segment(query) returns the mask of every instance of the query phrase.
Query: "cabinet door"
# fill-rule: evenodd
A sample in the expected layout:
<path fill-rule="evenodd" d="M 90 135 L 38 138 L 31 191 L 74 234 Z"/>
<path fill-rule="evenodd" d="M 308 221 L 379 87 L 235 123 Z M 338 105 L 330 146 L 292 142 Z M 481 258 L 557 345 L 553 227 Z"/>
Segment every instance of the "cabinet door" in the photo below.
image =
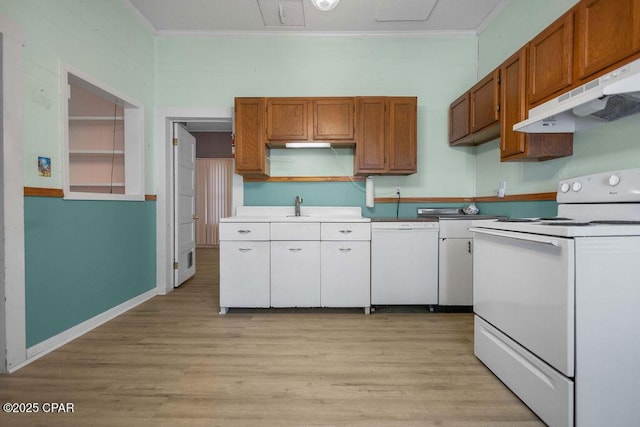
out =
<path fill-rule="evenodd" d="M 501 66 L 501 161 L 526 161 L 531 160 L 542 161 L 572 155 L 573 139 L 573 134 L 568 133 L 550 134 L 529 134 L 513 131 L 513 125 L 527 118 L 526 99 L 526 83 L 527 56 L 525 47 L 504 62 Z"/>
<path fill-rule="evenodd" d="M 640 0 L 587 0 L 580 3 L 576 12 L 575 51 L 576 65 L 576 74 L 578 79 L 585 79 L 591 75 L 610 66 L 640 50 Z"/>
<path fill-rule="evenodd" d="M 529 42 L 529 79 L 528 95 L 529 106 L 536 103 L 564 88 L 572 84 L 573 56 L 573 13 L 568 13 L 548 27 L 541 33 Z"/>
<path fill-rule="evenodd" d="M 355 102 L 354 98 L 324 98 L 313 100 L 313 140 L 327 140 L 350 141 L 354 141 L 355 127 L 354 121 L 355 109 Z"/>
<path fill-rule="evenodd" d="M 450 104 L 449 111 L 449 143 L 452 144 L 470 134 L 469 111 L 470 93 L 468 91 Z"/>
<path fill-rule="evenodd" d="M 355 174 L 378 174 L 385 172 L 385 157 L 386 153 L 385 142 L 385 97 L 362 97 L 357 99 L 358 122 L 356 151 L 355 162 Z"/>
<path fill-rule="evenodd" d="M 270 307 L 270 247 L 268 241 L 257 242 L 253 241 L 220 241 L 220 307 Z"/>
<path fill-rule="evenodd" d="M 499 90 L 500 70 L 497 69 L 477 83 L 470 91 L 470 124 L 471 132 L 474 133 L 499 122 Z"/>
<path fill-rule="evenodd" d="M 309 100 L 306 98 L 267 98 L 267 139 L 270 141 L 304 141 L 308 140 L 308 132 Z"/>
<path fill-rule="evenodd" d="M 440 239 L 439 256 L 439 305 L 452 306 L 462 305 L 467 306 L 473 304 L 472 271 L 472 239 L 448 239 Z"/>
<path fill-rule="evenodd" d="M 520 132 L 513 131 L 513 125 L 525 119 L 526 115 L 526 48 L 523 48 L 504 62 L 501 67 L 501 159 L 503 159 L 525 153 L 525 134 Z"/>
<path fill-rule="evenodd" d="M 320 307 L 320 241 L 271 241 L 271 307 Z"/>
<path fill-rule="evenodd" d="M 392 174 L 409 174 L 417 172 L 417 98 L 413 97 L 388 98 L 388 129 L 387 133 L 388 153 L 388 172 Z"/>
<path fill-rule="evenodd" d="M 235 155 L 235 166 L 237 174 L 246 175 L 269 175 L 269 164 L 267 160 L 266 150 L 265 129 L 265 103 L 264 98 L 235 98 L 235 142 L 236 146 Z"/>
<path fill-rule="evenodd" d="M 321 306 L 326 307 L 370 307 L 370 241 L 322 241 L 321 246 Z"/>

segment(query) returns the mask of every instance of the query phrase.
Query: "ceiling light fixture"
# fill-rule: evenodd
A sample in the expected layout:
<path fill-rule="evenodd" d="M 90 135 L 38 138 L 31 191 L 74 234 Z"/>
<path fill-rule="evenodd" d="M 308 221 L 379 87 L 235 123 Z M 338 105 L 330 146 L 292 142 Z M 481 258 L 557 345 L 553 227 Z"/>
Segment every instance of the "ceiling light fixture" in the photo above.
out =
<path fill-rule="evenodd" d="M 329 11 L 336 7 L 340 0 L 311 0 L 311 2 L 314 6 L 317 9 L 321 11 Z"/>

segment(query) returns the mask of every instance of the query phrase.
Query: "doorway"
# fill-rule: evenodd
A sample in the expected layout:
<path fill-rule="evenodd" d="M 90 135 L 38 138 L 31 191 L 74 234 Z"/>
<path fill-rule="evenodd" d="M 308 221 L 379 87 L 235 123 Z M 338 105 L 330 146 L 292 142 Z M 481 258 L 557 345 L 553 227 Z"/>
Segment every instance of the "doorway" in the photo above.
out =
<path fill-rule="evenodd" d="M 174 233 L 175 229 L 174 222 L 175 209 L 173 176 L 172 171 L 174 159 L 173 141 L 173 123 L 186 123 L 188 127 L 190 123 L 208 123 L 212 126 L 225 126 L 230 130 L 232 126 L 232 108 L 163 108 L 156 108 L 155 115 L 155 127 L 157 141 L 162 145 L 157 151 L 156 163 L 157 195 L 156 223 L 157 267 L 157 294 L 166 294 L 174 290 L 173 250 L 175 243 Z M 234 174 L 232 180 L 231 203 L 233 212 L 235 207 L 243 203 L 243 184 L 242 177 Z"/>
<path fill-rule="evenodd" d="M 230 122 L 217 121 L 215 122 L 183 122 L 174 124 L 174 191 L 173 200 L 175 201 L 174 248 L 175 273 L 174 286 L 179 286 L 194 275 L 197 267 L 196 252 L 199 248 L 213 248 L 219 246 L 219 219 L 232 214 L 231 204 L 232 200 L 233 160 L 232 131 Z"/>

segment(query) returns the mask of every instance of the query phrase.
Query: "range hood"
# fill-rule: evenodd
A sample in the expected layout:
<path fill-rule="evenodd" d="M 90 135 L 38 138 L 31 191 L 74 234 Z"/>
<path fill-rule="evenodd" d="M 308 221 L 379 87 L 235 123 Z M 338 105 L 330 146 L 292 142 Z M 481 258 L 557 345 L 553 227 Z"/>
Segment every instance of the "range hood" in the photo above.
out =
<path fill-rule="evenodd" d="M 605 123 L 640 112 L 640 58 L 600 77 L 529 110 L 528 119 L 514 125 L 513 130 L 526 133 L 573 133 L 600 124 Z"/>

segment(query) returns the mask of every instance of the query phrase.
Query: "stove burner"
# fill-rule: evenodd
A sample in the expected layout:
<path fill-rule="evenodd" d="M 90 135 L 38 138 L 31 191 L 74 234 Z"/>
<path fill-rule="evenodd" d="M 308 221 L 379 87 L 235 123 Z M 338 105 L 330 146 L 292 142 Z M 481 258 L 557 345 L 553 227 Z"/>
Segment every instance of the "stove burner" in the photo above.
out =
<path fill-rule="evenodd" d="M 592 224 L 617 225 L 640 225 L 640 221 L 636 220 L 595 220 L 590 222 Z"/>
<path fill-rule="evenodd" d="M 497 219 L 497 222 L 525 222 L 523 223 L 532 222 L 538 222 L 538 220 L 537 219 L 525 218 L 501 218 Z"/>

